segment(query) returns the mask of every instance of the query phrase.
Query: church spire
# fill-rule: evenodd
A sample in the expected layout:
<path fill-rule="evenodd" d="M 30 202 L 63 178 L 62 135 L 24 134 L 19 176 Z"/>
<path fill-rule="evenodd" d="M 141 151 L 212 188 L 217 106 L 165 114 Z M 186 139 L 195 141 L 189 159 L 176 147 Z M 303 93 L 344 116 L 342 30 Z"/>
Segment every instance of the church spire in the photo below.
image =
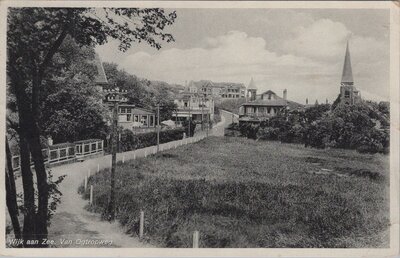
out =
<path fill-rule="evenodd" d="M 251 77 L 251 80 L 249 84 L 247 89 L 250 90 L 252 90 L 257 89 L 257 88 L 254 82 L 253 77 Z"/>
<path fill-rule="evenodd" d="M 342 75 L 342 81 L 341 79 L 342 84 L 353 85 L 354 81 L 353 80 L 352 70 L 350 56 L 349 46 L 349 42 L 347 41 L 346 51 Z"/>

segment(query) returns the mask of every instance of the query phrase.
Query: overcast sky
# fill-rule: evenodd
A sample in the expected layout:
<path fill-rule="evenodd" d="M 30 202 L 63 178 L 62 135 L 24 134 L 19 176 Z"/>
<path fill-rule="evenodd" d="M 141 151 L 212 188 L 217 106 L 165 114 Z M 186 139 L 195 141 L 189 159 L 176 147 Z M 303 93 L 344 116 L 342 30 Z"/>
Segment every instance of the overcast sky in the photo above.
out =
<path fill-rule="evenodd" d="M 355 85 L 365 99 L 384 100 L 389 99 L 389 10 L 383 10 L 295 9 L 177 9 L 177 22 L 166 30 L 174 35 L 176 41 L 172 43 L 164 43 L 162 49 L 158 51 L 143 44 L 135 45 L 125 53 L 118 51 L 116 42 L 112 41 L 96 49 L 103 61 L 117 63 L 119 67 L 139 77 L 184 85 L 185 81 L 206 79 L 218 82 L 239 82 L 248 85 L 252 76 L 260 92 L 271 89 L 281 96 L 284 88 L 288 89 L 288 99 L 304 103 L 307 97 L 312 104 L 317 99 L 321 103 L 327 98 L 331 103 L 339 92 L 346 42 L 349 38 L 351 58 Z"/>

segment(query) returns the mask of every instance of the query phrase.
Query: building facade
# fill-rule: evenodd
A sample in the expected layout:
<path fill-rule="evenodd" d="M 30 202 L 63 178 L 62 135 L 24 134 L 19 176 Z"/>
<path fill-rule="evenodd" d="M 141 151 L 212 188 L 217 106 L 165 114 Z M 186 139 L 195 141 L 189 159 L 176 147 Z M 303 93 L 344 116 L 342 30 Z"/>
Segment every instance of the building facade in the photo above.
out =
<path fill-rule="evenodd" d="M 287 99 L 287 91 L 285 88 L 283 91 L 283 97 L 278 96 L 274 91 L 268 90 L 260 94 L 257 94 L 257 88 L 255 84 L 253 79 L 251 79 L 247 92 L 247 101 L 240 106 L 239 111 L 239 123 L 252 122 L 259 122 L 264 121 L 279 114 L 288 110 L 303 110 L 304 106 L 303 105 Z"/>
<path fill-rule="evenodd" d="M 115 89 L 111 89 L 109 84 L 101 61 L 98 55 L 96 53 L 95 59 L 95 63 L 97 68 L 98 74 L 95 79 L 96 87 L 102 95 L 101 101 L 104 106 L 108 107 L 109 112 L 109 117 L 112 117 L 112 112 L 116 98 L 120 98 L 118 102 L 118 124 L 124 128 L 129 130 L 136 131 L 146 129 L 153 130 L 156 125 L 156 117 L 155 112 L 147 109 L 138 107 L 134 104 L 128 102 L 128 99 L 120 95 L 127 91 L 121 90 L 117 87 Z M 110 123 L 112 121 L 107 121 Z"/>
<path fill-rule="evenodd" d="M 175 105 L 176 103 L 177 109 L 173 114 L 174 120 L 179 124 L 190 119 L 195 122 L 208 121 L 212 121 L 214 117 L 214 102 L 213 98 L 209 97 L 204 97 L 204 95 L 189 92 L 185 92 L 178 95 L 174 100 Z"/>
<path fill-rule="evenodd" d="M 191 81 L 187 87 L 187 91 L 191 93 L 196 93 L 202 96 L 207 97 L 219 98 L 224 99 L 228 99 L 245 98 L 245 93 L 246 89 L 244 85 L 240 83 L 214 82 L 207 80 L 202 80 L 198 81 Z"/>

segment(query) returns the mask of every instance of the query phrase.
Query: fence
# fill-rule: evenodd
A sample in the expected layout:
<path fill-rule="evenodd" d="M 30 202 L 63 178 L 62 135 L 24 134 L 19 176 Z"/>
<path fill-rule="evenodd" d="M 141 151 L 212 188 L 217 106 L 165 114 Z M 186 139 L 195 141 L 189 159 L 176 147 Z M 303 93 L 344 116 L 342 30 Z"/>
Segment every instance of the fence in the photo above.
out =
<path fill-rule="evenodd" d="M 55 164 L 66 161 L 73 160 L 100 153 L 103 153 L 103 140 L 95 139 L 89 139 L 91 140 L 80 141 L 73 143 L 66 143 L 49 146 L 48 148 L 42 149 L 42 153 L 44 160 L 45 164 Z M 14 170 L 19 170 L 21 161 L 19 155 L 13 155 L 12 158 L 12 166 Z M 30 159 L 30 165 L 33 166 L 33 161 L 31 156 Z"/>

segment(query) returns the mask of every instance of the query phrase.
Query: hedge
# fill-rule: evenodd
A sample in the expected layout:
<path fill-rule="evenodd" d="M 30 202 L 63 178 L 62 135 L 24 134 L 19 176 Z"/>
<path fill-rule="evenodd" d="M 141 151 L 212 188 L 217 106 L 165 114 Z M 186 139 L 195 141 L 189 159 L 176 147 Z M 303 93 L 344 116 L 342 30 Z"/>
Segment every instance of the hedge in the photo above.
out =
<path fill-rule="evenodd" d="M 151 132 L 139 134 L 135 134 L 127 129 L 122 132 L 121 136 L 120 149 L 122 152 L 134 150 L 151 146 L 157 145 L 157 132 Z M 168 142 L 182 139 L 184 134 L 185 130 L 184 128 L 176 128 L 178 129 L 162 130 L 160 132 L 160 143 L 164 143 Z"/>

